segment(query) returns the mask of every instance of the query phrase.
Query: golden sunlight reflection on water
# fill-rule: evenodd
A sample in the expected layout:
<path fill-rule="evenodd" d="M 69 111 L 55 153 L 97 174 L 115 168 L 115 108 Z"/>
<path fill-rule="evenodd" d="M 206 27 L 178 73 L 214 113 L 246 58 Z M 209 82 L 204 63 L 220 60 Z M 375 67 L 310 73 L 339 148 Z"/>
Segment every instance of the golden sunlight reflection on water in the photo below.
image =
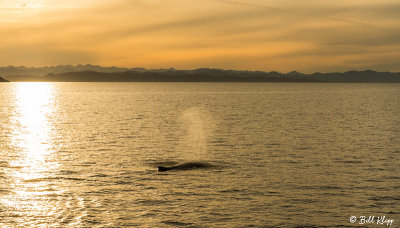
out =
<path fill-rule="evenodd" d="M 46 204 L 46 194 L 56 191 L 52 185 L 50 180 L 59 166 L 59 164 L 51 158 L 54 146 L 51 120 L 52 116 L 55 111 L 54 90 L 54 85 L 50 83 L 17 83 L 14 88 L 13 95 L 14 107 L 12 121 L 12 130 L 10 143 L 13 150 L 13 159 L 9 161 L 10 165 L 13 169 L 9 174 L 9 189 L 14 193 L 1 199 L 2 205 L 15 210 L 16 216 L 27 215 L 33 219 L 38 217 L 50 215 L 55 208 L 54 205 Z M 29 221 L 18 221 L 28 225 L 35 225 L 29 223 Z"/>
<path fill-rule="evenodd" d="M 17 110 L 16 110 L 14 122 L 15 126 L 12 136 L 12 142 L 16 148 L 22 155 L 15 165 L 20 166 L 23 171 L 19 173 L 22 180 L 28 180 L 36 178 L 46 178 L 46 173 L 55 168 L 56 164 L 51 164 L 46 162 L 46 158 L 52 153 L 53 142 L 51 136 L 52 127 L 49 120 L 54 112 L 53 85 L 48 83 L 23 83 L 17 85 L 15 93 L 15 98 Z"/>

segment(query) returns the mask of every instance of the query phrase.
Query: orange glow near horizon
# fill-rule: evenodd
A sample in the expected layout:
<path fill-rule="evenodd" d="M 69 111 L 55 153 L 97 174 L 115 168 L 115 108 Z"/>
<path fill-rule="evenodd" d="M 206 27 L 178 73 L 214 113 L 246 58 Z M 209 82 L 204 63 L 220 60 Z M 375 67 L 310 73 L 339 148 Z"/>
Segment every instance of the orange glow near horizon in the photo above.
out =
<path fill-rule="evenodd" d="M 9 65 L 37 66 L 67 64 L 97 64 L 107 66 L 133 67 L 190 69 L 204 67 L 234 69 L 291 71 L 296 70 L 306 72 L 325 71 L 340 71 L 352 69 L 366 69 L 400 71 L 398 63 L 400 59 L 400 41 L 397 34 L 400 29 L 400 17 L 396 9 L 400 8 L 400 3 L 394 0 L 382 1 L 375 0 L 325 1 L 307 0 L 302 2 L 270 0 L 222 0 L 188 1 L 179 0 L 105 1 L 84 0 L 71 3 L 58 0 L 14 1 L 6 0 L 0 2 L 0 35 L 2 39 L 0 46 L 0 66 Z"/>

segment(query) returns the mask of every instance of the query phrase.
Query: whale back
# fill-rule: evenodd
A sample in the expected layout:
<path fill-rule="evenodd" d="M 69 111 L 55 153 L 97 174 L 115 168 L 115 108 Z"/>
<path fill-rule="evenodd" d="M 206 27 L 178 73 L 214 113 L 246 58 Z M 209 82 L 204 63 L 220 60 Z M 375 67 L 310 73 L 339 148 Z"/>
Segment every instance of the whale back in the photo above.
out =
<path fill-rule="evenodd" d="M 158 171 L 160 172 L 164 172 L 170 170 L 171 168 L 163 166 L 158 166 Z"/>
<path fill-rule="evenodd" d="M 158 166 L 158 170 L 159 172 L 163 172 L 171 170 L 186 170 L 199 169 L 211 167 L 211 165 L 207 163 L 201 162 L 186 162 L 188 163 L 184 163 L 172 166 L 167 167 L 165 166 Z"/>

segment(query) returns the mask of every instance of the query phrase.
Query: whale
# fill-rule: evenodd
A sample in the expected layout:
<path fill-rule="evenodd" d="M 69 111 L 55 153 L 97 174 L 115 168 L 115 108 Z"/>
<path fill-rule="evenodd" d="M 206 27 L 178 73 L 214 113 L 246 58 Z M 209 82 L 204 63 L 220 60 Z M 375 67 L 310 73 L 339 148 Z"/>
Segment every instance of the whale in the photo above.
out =
<path fill-rule="evenodd" d="M 202 162 L 186 162 L 188 163 L 177 164 L 179 165 L 167 166 L 158 166 L 158 171 L 160 172 L 164 172 L 172 170 L 186 170 L 201 169 L 205 169 L 211 167 L 212 165 Z"/>

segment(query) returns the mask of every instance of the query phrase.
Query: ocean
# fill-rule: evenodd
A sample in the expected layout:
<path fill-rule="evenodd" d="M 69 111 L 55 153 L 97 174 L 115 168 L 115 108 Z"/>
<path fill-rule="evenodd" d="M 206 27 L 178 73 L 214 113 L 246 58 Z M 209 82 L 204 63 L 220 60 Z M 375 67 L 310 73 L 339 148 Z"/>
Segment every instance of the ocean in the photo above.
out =
<path fill-rule="evenodd" d="M 400 226 L 400 84 L 311 83 L 70 83 L 0 83 L 0 227 L 235 227 L 352 227 L 384 225 Z M 187 170 L 175 169 L 159 173 L 157 166 L 172 166 L 186 162 L 197 162 L 208 166 Z"/>

